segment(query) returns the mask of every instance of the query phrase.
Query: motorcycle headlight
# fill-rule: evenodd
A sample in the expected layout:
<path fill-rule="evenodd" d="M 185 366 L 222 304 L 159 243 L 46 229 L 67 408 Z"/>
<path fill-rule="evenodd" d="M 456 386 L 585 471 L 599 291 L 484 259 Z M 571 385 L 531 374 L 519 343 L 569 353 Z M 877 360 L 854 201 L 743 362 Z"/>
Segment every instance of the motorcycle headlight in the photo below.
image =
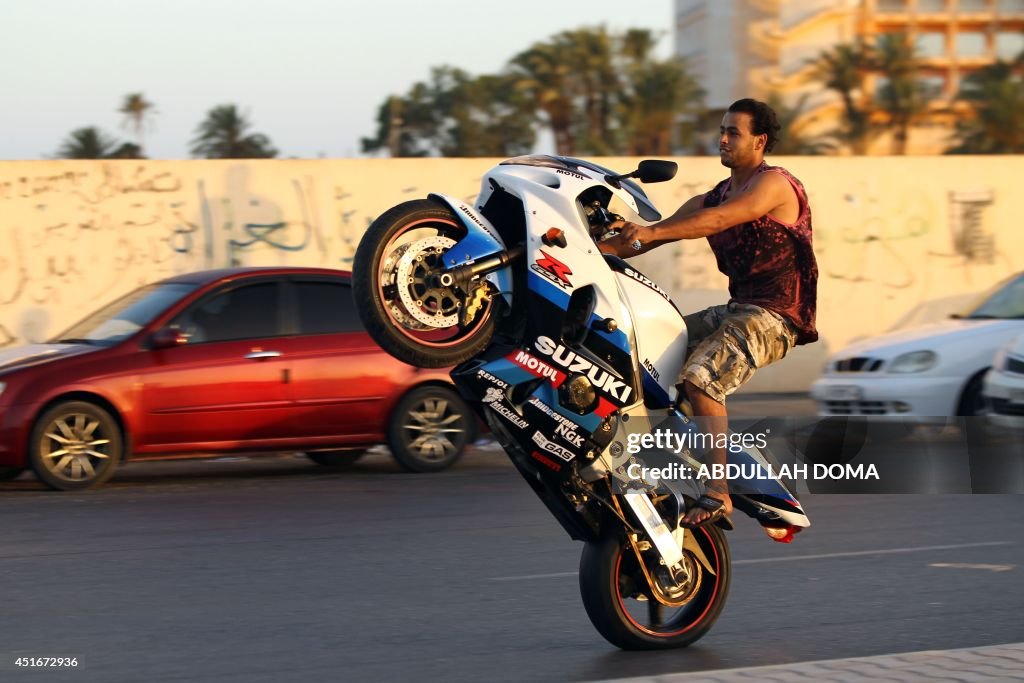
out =
<path fill-rule="evenodd" d="M 0 395 L 2 395 L 3 394 L 6 387 L 6 385 L 4 382 L 0 382 Z"/>
<path fill-rule="evenodd" d="M 890 365 L 888 371 L 892 373 L 914 373 L 923 372 L 932 368 L 938 362 L 938 355 L 932 351 L 916 351 L 903 354 L 895 358 Z"/>

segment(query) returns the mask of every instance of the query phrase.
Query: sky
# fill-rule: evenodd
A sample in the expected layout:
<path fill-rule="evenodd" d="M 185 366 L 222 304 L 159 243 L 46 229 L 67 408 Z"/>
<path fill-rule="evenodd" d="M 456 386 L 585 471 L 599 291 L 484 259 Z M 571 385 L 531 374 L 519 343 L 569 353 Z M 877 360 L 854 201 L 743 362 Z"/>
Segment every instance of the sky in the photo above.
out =
<path fill-rule="evenodd" d="M 157 107 L 143 144 L 149 158 L 185 159 L 197 125 L 214 105 L 235 104 L 250 116 L 252 131 L 267 134 L 283 158 L 361 157 L 360 138 L 375 135 L 377 107 L 390 94 L 404 94 L 413 83 L 428 78 L 431 67 L 448 64 L 475 74 L 498 72 L 516 53 L 563 30 L 603 24 L 611 30 L 648 27 L 662 36 L 658 56 L 671 55 L 673 0 L 518 0 L 511 2 L 472 0 L 0 0 L 4 18 L 0 25 L 0 131 L 0 159 L 50 159 L 70 132 L 78 127 L 95 126 L 121 141 L 134 139 L 117 110 L 128 93 L 140 92 Z"/>

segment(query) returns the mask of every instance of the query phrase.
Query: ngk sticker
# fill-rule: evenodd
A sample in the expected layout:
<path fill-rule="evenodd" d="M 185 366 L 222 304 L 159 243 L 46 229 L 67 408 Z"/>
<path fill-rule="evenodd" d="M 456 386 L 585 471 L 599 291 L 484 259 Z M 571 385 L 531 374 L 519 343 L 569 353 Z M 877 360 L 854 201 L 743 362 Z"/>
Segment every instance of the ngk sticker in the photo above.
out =
<path fill-rule="evenodd" d="M 577 448 L 583 447 L 584 437 L 577 434 L 575 431 L 564 424 L 560 423 L 556 425 L 555 434 L 559 436 L 572 445 Z"/>
<path fill-rule="evenodd" d="M 610 396 L 622 402 L 628 401 L 632 389 L 624 381 L 571 350 L 545 336 L 539 336 L 535 342 L 535 348 L 541 353 L 550 357 L 555 364 L 571 372 L 585 374 L 595 386 Z"/>

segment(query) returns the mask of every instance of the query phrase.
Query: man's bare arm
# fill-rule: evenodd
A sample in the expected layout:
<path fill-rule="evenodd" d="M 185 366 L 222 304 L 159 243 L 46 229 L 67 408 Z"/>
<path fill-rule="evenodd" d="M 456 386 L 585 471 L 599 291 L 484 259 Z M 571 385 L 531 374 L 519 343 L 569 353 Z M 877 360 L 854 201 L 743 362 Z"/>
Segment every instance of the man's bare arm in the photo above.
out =
<path fill-rule="evenodd" d="M 751 221 L 773 212 L 795 197 L 792 185 L 779 173 L 763 173 L 756 179 L 750 188 L 718 206 L 698 210 L 686 216 L 675 215 L 651 227 L 644 227 L 627 223 L 620 234 L 621 239 L 626 245 L 637 239 L 644 245 L 651 243 L 657 245 L 682 239 L 694 239 L 713 235 L 740 224 Z"/>
<path fill-rule="evenodd" d="M 642 254 L 665 242 L 661 240 L 655 240 L 649 243 L 644 243 L 640 250 L 633 249 L 632 240 L 626 241 L 620 235 L 598 245 L 600 250 L 623 258 L 628 258 Z M 705 194 L 701 194 L 688 199 L 668 220 L 682 219 L 694 214 L 703 208 Z"/>

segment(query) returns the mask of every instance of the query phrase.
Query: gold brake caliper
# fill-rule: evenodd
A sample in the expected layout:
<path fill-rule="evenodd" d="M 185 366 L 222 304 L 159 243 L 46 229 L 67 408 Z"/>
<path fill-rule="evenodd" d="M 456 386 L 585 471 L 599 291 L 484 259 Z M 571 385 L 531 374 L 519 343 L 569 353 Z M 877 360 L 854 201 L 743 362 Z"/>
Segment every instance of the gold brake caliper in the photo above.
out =
<path fill-rule="evenodd" d="M 485 283 L 481 282 L 477 284 L 462 311 L 460 318 L 460 324 L 464 327 L 469 325 L 475 318 L 477 314 L 488 300 L 488 289 Z"/>

